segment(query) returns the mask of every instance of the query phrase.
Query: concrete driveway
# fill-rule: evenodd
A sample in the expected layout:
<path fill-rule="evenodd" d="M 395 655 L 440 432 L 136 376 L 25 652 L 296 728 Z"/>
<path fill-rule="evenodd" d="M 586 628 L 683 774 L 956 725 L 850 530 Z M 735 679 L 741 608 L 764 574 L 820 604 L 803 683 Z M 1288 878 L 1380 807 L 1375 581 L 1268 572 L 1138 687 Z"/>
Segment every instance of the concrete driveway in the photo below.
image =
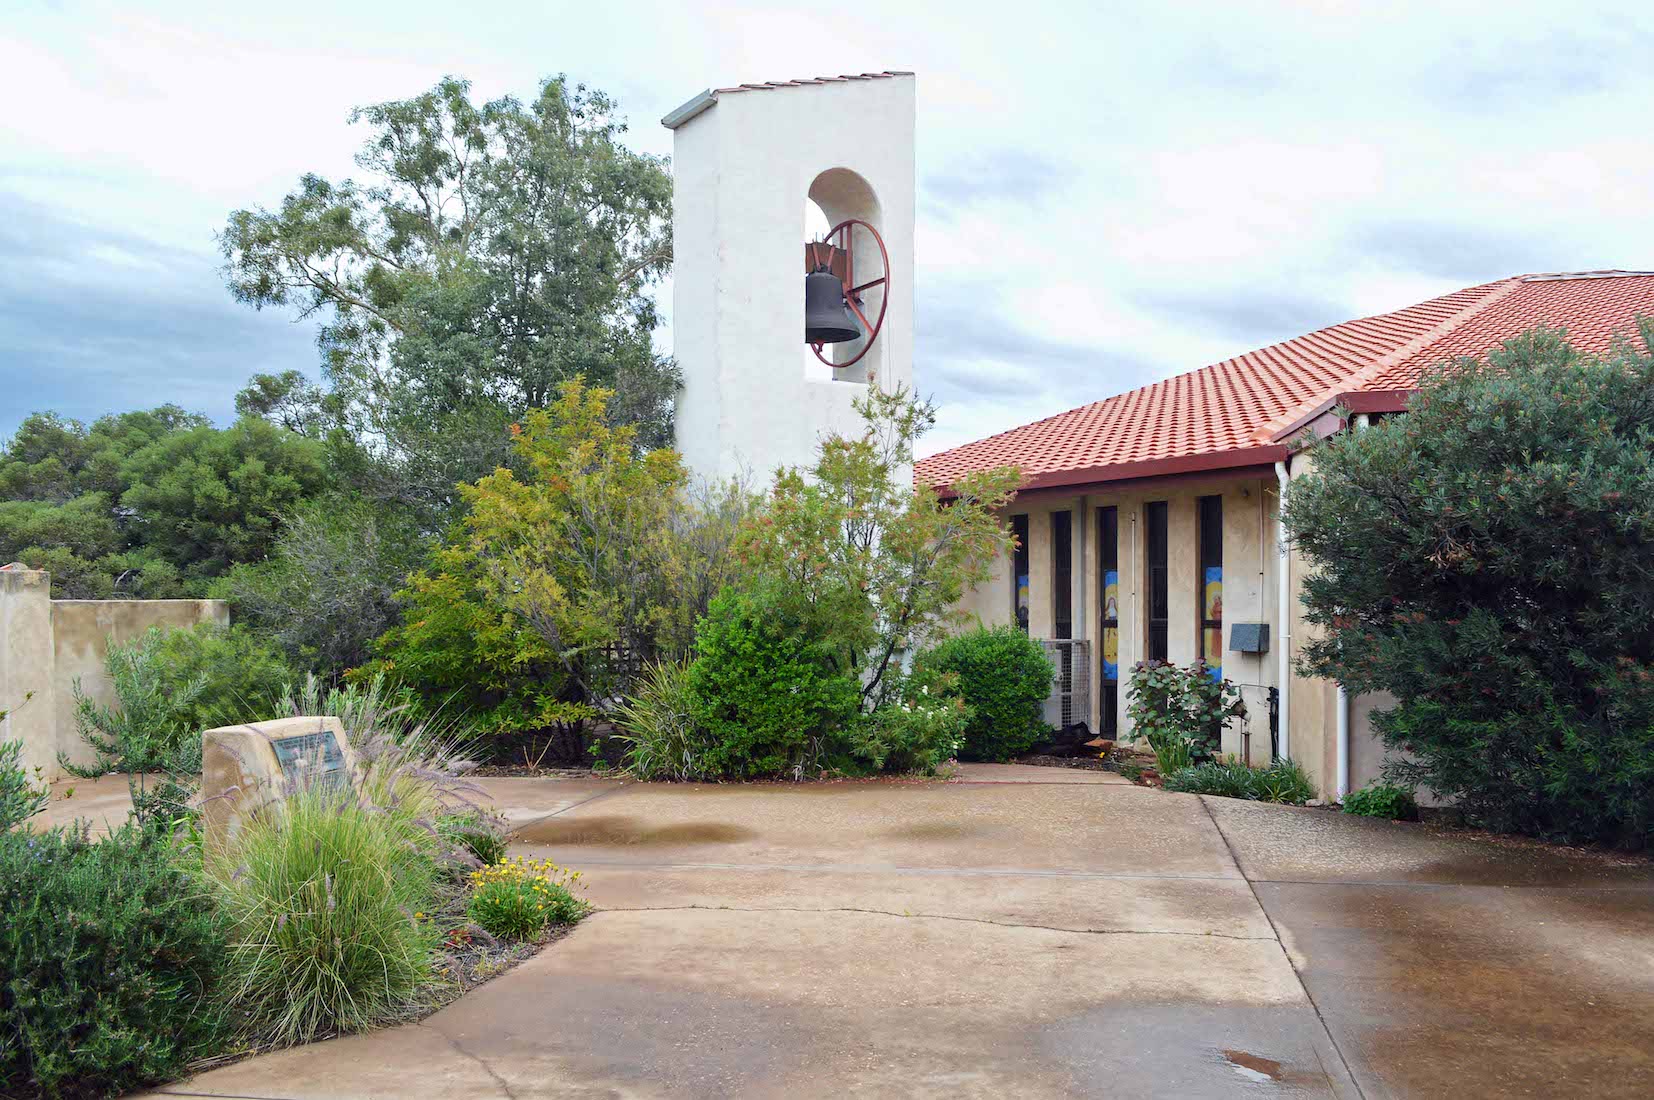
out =
<path fill-rule="evenodd" d="M 1654 1096 L 1654 869 L 1648 864 L 1299 810 L 1143 790 L 1097 772 L 970 766 L 956 782 L 711 786 L 488 780 L 488 788 L 518 825 L 520 849 L 585 869 L 599 912 L 539 956 L 420 1023 L 280 1053 L 206 1073 L 155 1095 L 262 1097 L 1011 1097 Z"/>

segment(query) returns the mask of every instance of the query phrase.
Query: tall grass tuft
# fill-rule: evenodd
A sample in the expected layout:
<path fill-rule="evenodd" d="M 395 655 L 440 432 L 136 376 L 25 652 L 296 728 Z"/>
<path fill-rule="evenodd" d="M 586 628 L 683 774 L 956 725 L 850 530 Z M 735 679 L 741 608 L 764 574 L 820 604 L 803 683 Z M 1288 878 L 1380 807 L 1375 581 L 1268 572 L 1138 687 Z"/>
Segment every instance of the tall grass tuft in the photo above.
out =
<path fill-rule="evenodd" d="M 641 780 L 663 778 L 684 781 L 706 777 L 707 765 L 702 759 L 708 740 L 691 715 L 687 676 L 688 662 L 661 661 L 647 668 L 639 679 L 635 695 L 616 705 L 617 739 L 626 745 L 625 768 Z"/>
<path fill-rule="evenodd" d="M 418 1005 L 421 985 L 429 979 L 437 935 L 423 913 L 436 897 L 438 872 L 427 830 L 407 807 L 384 808 L 366 803 L 349 790 L 310 783 L 246 822 L 231 848 L 207 860 L 206 870 L 231 929 L 223 991 L 228 1007 L 249 1021 L 257 1039 L 277 1045 L 299 1044 L 330 1033 L 357 1031 L 403 1015 Z"/>

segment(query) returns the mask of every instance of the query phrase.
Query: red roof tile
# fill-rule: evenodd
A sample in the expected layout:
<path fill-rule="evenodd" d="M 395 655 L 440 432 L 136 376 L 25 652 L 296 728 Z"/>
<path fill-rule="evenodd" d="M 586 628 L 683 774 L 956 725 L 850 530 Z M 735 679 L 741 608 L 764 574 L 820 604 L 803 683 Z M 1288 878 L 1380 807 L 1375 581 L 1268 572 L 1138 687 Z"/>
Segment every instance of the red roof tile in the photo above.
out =
<path fill-rule="evenodd" d="M 1460 356 L 1483 354 L 1507 339 L 1539 324 L 1565 328 L 1576 348 L 1606 351 L 1615 335 L 1632 335 L 1637 313 L 1654 314 L 1654 273 L 1593 272 L 1520 276 L 1459 291 L 1390 313 L 1346 322 L 934 455 L 916 463 L 915 479 L 942 486 L 967 473 L 1007 463 L 1022 467 L 1026 487 L 1069 485 L 1269 463 L 1285 456 L 1284 436 L 1341 401 L 1366 412 L 1400 408 L 1426 367 Z"/>

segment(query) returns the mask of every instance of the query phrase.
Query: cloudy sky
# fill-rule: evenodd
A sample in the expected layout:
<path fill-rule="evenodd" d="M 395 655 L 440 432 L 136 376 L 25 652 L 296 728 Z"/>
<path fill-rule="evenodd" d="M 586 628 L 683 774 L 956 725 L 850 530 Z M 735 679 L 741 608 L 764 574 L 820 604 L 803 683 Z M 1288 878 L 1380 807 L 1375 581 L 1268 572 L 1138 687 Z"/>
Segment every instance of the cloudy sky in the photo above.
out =
<path fill-rule="evenodd" d="M 236 305 L 222 287 L 213 235 L 233 207 L 277 203 L 303 171 L 348 176 L 360 134 L 345 123 L 351 106 L 415 94 L 447 72 L 472 78 L 478 96 L 531 95 L 539 79 L 563 71 L 618 98 L 638 150 L 670 152 L 661 115 L 708 85 L 889 68 L 919 73 L 918 380 L 943 408 L 929 452 L 1322 326 L 1517 272 L 1654 265 L 1654 5 L 1580 2 L 1408 3 L 816 3 L 803 6 L 537 2 L 280 5 L 58 2 L 9 1 L 0 38 L 0 420 L 1 438 L 30 410 L 49 408 L 81 418 L 173 400 L 222 420 L 250 373 L 317 366 L 312 326 Z"/>

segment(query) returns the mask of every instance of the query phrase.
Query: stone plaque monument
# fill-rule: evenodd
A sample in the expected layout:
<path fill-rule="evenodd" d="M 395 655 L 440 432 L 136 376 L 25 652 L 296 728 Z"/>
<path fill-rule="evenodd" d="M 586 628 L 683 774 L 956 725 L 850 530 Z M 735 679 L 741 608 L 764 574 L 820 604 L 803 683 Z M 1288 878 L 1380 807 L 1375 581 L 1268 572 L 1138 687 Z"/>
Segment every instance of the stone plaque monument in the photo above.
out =
<path fill-rule="evenodd" d="M 207 844 L 218 849 L 231 840 L 248 816 L 282 799 L 297 784 L 352 784 L 359 773 L 359 763 L 345 736 L 340 719 L 330 716 L 305 716 L 217 728 L 203 733 L 203 816 Z"/>

